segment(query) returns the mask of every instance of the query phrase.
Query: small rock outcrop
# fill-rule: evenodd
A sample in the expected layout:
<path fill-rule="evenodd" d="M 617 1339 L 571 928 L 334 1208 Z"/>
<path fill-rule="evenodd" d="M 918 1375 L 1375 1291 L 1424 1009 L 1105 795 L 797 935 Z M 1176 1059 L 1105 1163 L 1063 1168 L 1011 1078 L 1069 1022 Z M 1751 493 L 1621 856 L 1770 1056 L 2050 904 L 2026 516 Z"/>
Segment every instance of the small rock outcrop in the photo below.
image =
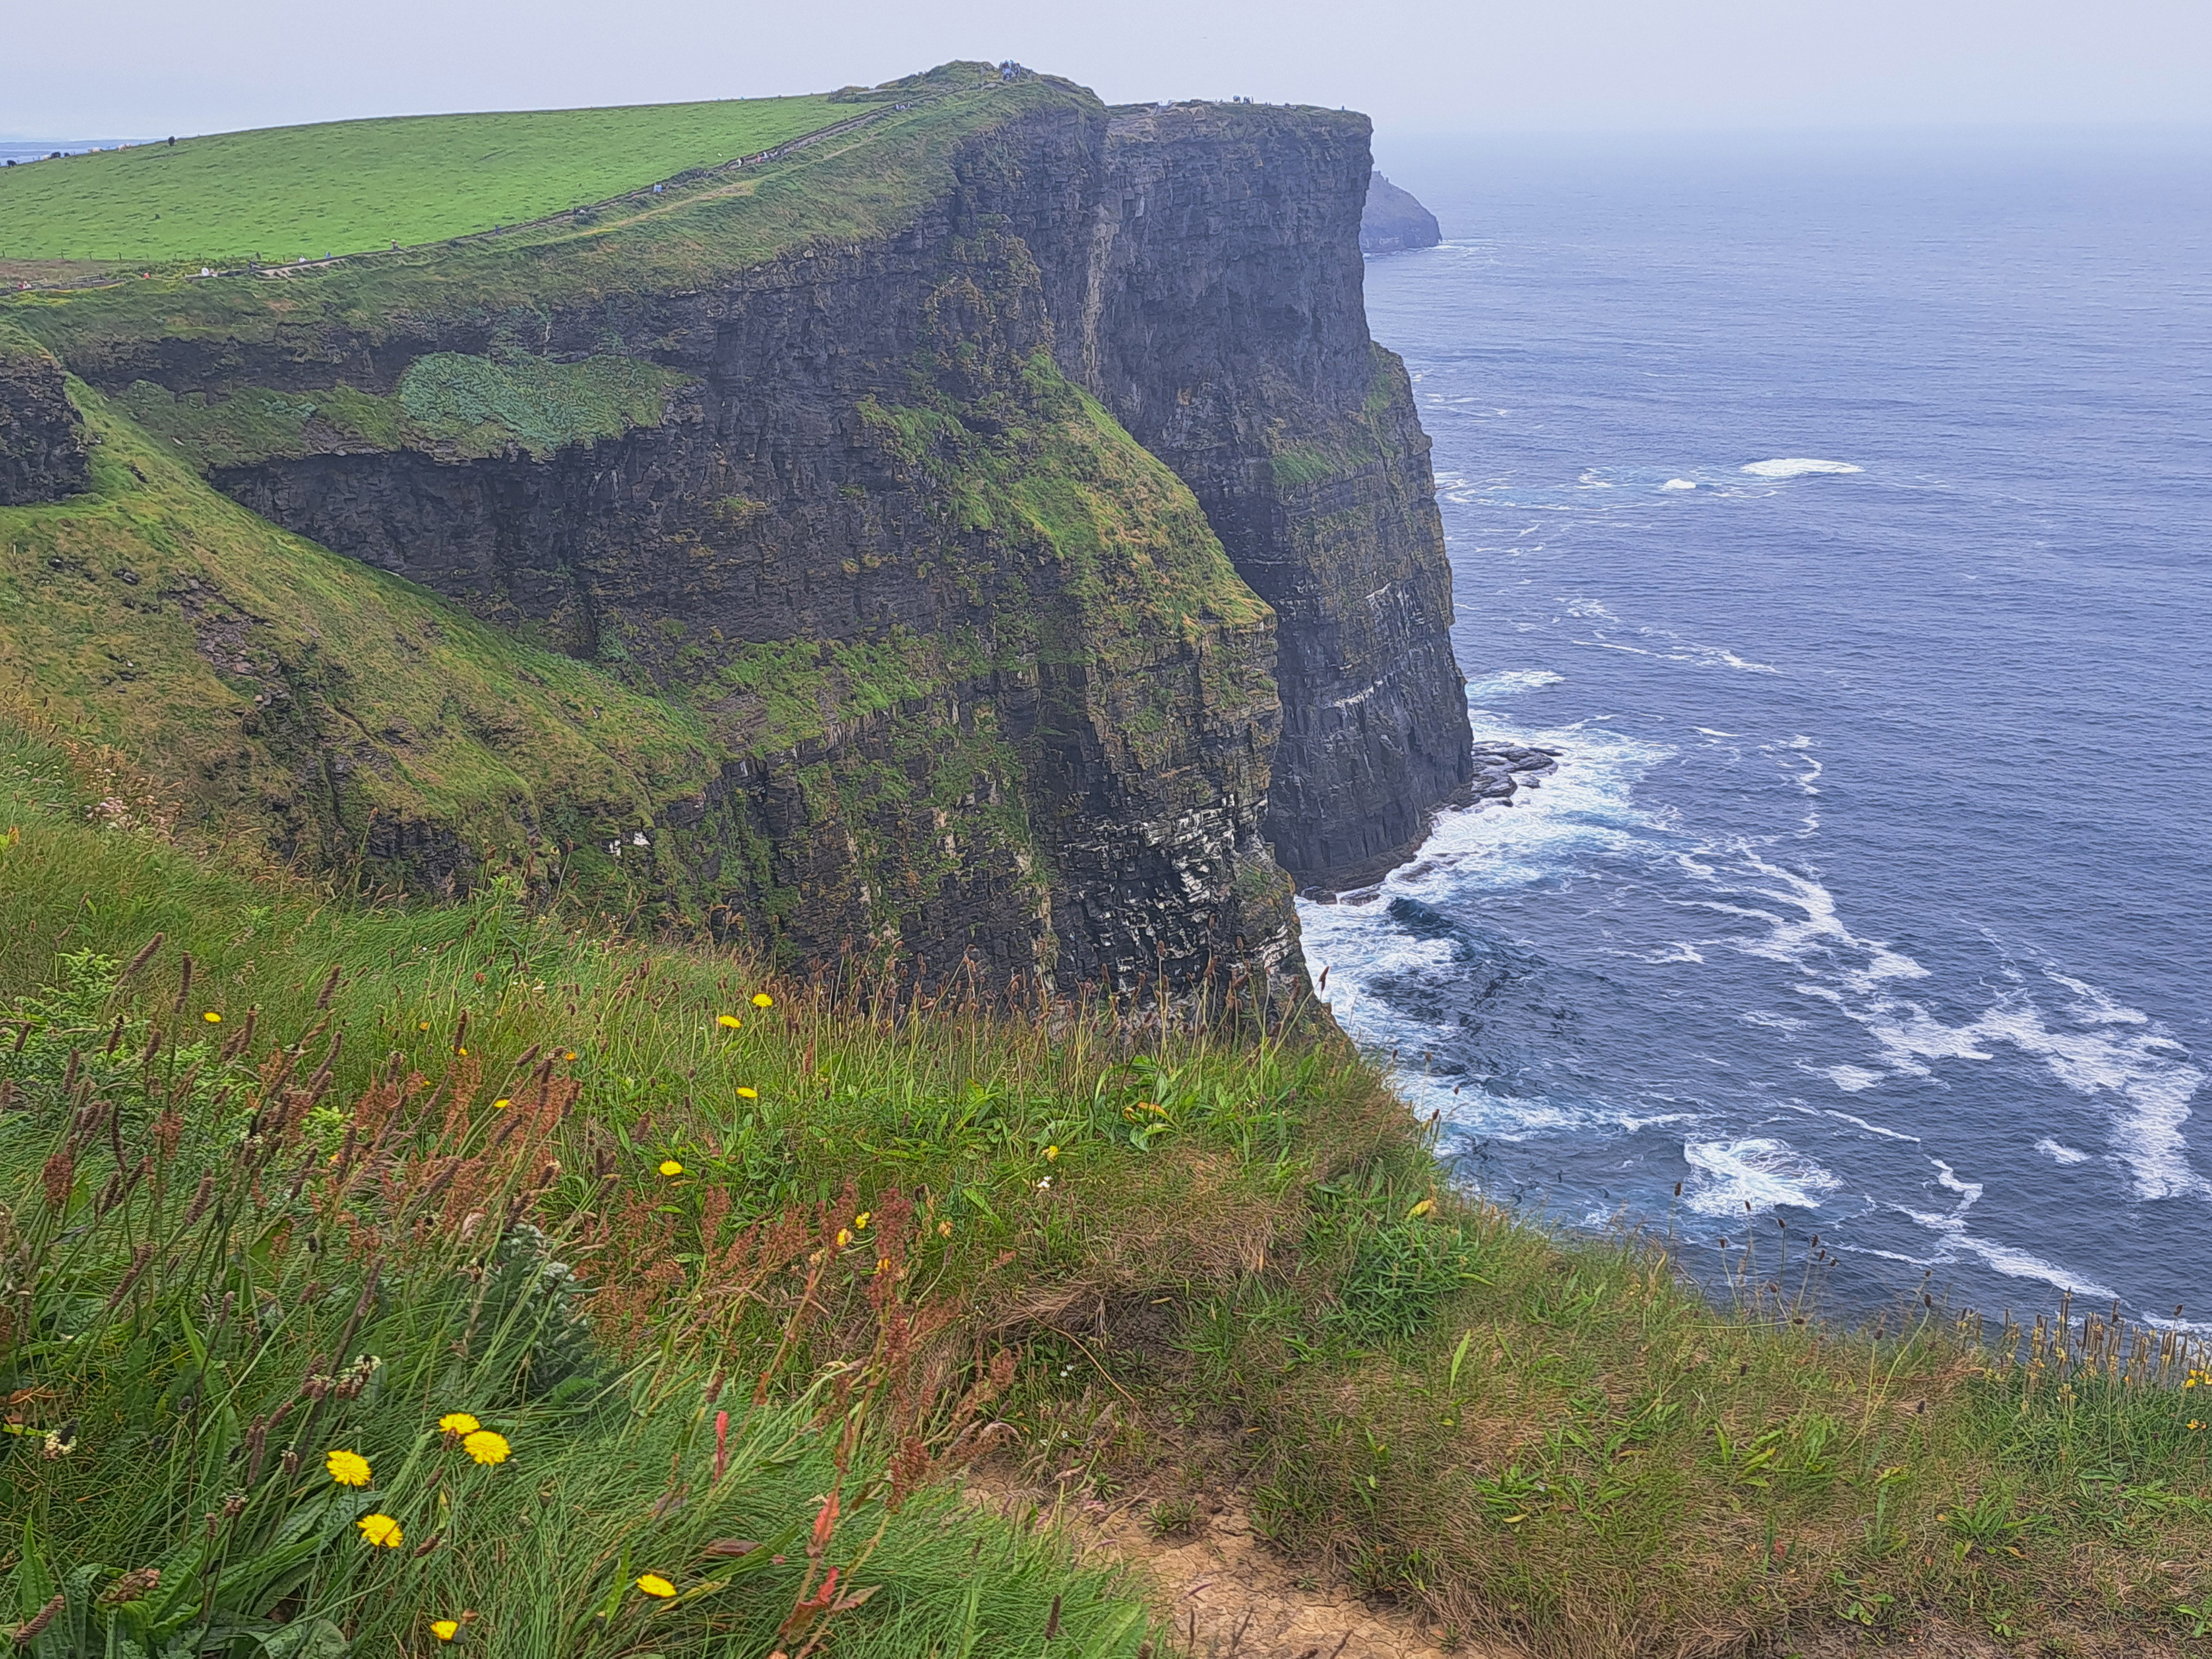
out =
<path fill-rule="evenodd" d="M 1370 177 L 1360 223 L 1359 245 L 1362 254 L 1368 258 L 1437 246 L 1442 239 L 1437 220 L 1414 196 L 1376 171 Z"/>
<path fill-rule="evenodd" d="M 0 327 L 0 506 L 26 506 L 59 501 L 83 490 L 88 483 L 88 454 L 82 421 L 68 398 L 62 366 L 48 350 L 19 332 Z"/>

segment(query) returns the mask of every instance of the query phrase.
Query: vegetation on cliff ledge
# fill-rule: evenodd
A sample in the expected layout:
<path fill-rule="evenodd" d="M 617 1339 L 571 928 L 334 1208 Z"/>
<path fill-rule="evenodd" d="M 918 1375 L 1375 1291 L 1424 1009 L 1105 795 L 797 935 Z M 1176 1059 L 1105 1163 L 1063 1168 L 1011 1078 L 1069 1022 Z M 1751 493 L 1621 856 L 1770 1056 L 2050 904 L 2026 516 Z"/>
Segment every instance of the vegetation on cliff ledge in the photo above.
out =
<path fill-rule="evenodd" d="M 2212 1411 L 2155 1364 L 2008 1365 L 1927 1308 L 1881 1335 L 1800 1324 L 1770 1297 L 1720 1313 L 1636 1243 L 1565 1242 L 1439 1188 L 1426 1140 L 1367 1066 L 1325 1033 L 1164 1032 L 1138 1007 L 1012 1011 L 775 981 L 738 958 L 585 932 L 497 887 L 461 907 L 404 912 L 348 905 L 118 816 L 155 787 L 19 708 L 0 728 L 0 1352 L 13 1612 L 36 1659 L 100 1652 L 433 1652 L 452 1634 L 515 1655 L 840 1653 L 1173 1652 L 1135 1580 L 1071 1562 L 1065 1536 L 960 1505 L 954 1476 L 978 1458 L 1064 1498 L 1146 1501 L 1179 1526 L 1206 1492 L 1237 1492 L 1281 1550 L 1474 1639 L 1559 1655 L 1806 1650 L 1932 1633 L 2073 1654 L 2186 1647 L 2212 1588 Z"/>
<path fill-rule="evenodd" d="M 534 868 L 538 880 L 574 884 L 618 913 L 641 901 L 603 842 L 648 826 L 669 799 L 695 793 L 714 773 L 707 733 L 683 708 L 630 690 L 599 668 L 517 641 L 409 583 L 289 535 L 210 489 L 163 444 L 82 385 L 73 393 L 94 439 L 91 491 L 51 506 L 0 508 L 0 662 L 13 696 L 58 706 L 79 738 L 112 746 L 162 778 L 167 812 L 245 849 L 258 847 L 379 887 L 408 836 L 429 836 L 449 877 L 478 866 Z"/>

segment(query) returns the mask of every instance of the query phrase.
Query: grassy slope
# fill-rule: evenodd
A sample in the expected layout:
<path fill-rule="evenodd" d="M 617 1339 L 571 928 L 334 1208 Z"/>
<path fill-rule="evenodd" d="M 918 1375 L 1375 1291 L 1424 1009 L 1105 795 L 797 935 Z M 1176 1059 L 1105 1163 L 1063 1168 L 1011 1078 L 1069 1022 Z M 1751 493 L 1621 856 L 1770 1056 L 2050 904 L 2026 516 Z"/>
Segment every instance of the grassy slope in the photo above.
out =
<path fill-rule="evenodd" d="M 164 337 L 258 343 L 311 341 L 320 326 L 338 326 L 371 343 L 436 323 L 520 309 L 532 313 L 687 290 L 794 250 L 864 243 L 896 233 L 951 182 L 951 163 L 959 145 L 981 131 L 1075 95 L 1041 80 L 945 94 L 757 170 L 678 187 L 651 205 L 615 210 L 589 227 L 559 226 L 310 268 L 282 278 L 228 277 L 205 282 L 162 276 L 76 292 L 0 295 L 0 312 L 74 362 L 77 352 L 95 357 L 107 343 Z"/>
<path fill-rule="evenodd" d="M 758 152 L 856 112 L 819 95 L 607 108 L 389 118 L 244 131 L 80 155 L 0 171 L 0 258 L 16 259 L 126 259 L 226 264 L 252 255 L 270 262 L 429 242 L 568 210 L 687 171 Z"/>
<path fill-rule="evenodd" d="M 933 1409 L 866 1392 L 944 1467 L 964 1389 L 1002 1341 L 1021 1349 L 988 1411 L 1009 1425 L 1003 1453 L 1073 1493 L 1133 1486 L 1170 1514 L 1191 1486 L 1236 1481 L 1277 1543 L 1472 1635 L 1564 1656 L 1835 1650 L 1911 1633 L 1952 1646 L 2027 1642 L 2051 1654 L 2187 1651 L 2212 1579 L 2212 1467 L 2199 1392 L 1998 1367 L 1933 1317 L 1883 1340 L 1709 1307 L 1644 1252 L 1547 1235 L 1437 1193 L 1425 1141 L 1366 1069 L 1339 1048 L 1180 1038 L 1148 1049 L 1099 1018 L 1028 1023 L 938 1005 L 872 1018 L 780 983 L 767 1010 L 742 960 L 566 933 L 492 892 L 462 909 L 361 912 L 240 875 L 148 835 L 93 827 L 108 780 L 81 749 L 0 725 L 0 994 L 31 1019 L 21 1050 L 0 1043 L 0 1185 L 15 1261 L 41 1260 L 33 1316 L 87 1333 L 71 1345 L 12 1346 L 16 1505 L 55 1564 L 158 1560 L 172 1524 L 250 1486 L 241 1557 L 277 1516 L 330 1491 L 313 1469 L 331 1445 L 362 1450 L 380 1470 L 375 1501 L 434 1547 L 422 1558 L 379 1559 L 337 1526 L 295 1610 L 353 1620 L 372 1643 L 421 1652 L 428 1619 L 473 1607 L 501 1652 L 701 1651 L 714 1619 L 743 1659 L 766 1655 L 799 1565 L 659 1613 L 619 1595 L 613 1625 L 559 1635 L 546 1609 L 587 1609 L 644 1569 L 700 1583 L 702 1540 L 805 1526 L 836 1470 L 779 1403 L 842 1356 L 866 1379 L 938 1377 Z M 861 1578 L 888 1588 L 844 1620 L 841 1653 L 952 1652 L 980 1619 L 1007 1652 L 1031 1650 L 1053 1593 L 1082 1618 L 1069 1652 L 1130 1654 L 1141 1631 L 1110 1585 L 1069 1577 L 1039 1540 L 975 1532 L 924 1500 L 894 1519 Z M 591 1287 L 592 1348 L 530 1352 L 622 1389 L 631 1409 L 594 1414 L 587 1388 L 517 1392 L 511 1343 L 459 1335 L 493 1231 L 466 1218 L 532 1217 Z M 269 1458 L 249 1482 L 222 1454 L 295 1389 L 312 1355 L 381 1355 L 378 1392 L 307 1416 L 301 1477 Z M 137 1238 L 180 1214 L 202 1164 L 224 1172 L 211 1239 L 119 1291 Z M 514 1470 L 471 1474 L 426 1426 L 456 1407 L 477 1411 L 515 1443 Z M 848 1460 L 855 1517 L 823 1559 L 848 1563 L 884 1515 L 874 1441 Z M 710 1354 L 728 1372 L 736 1491 L 711 1480 Z M 164 1155 L 129 1200 L 106 1204 L 114 1146 Z M 246 1332 L 210 1321 L 228 1292 L 275 1334 L 254 1365 Z M 317 1110 L 246 1063 L 265 1054 L 297 1076 L 318 1069 Z M 371 1259 L 387 1288 L 370 1324 L 343 1332 Z M 107 978 L 156 929 L 166 945 L 118 993 Z M 947 1364 L 901 1370 L 886 1320 Z M 79 1419 L 74 1454 L 32 1455 L 64 1414 Z M 70 1099 L 121 1103 L 112 1134 L 97 1111 L 71 1133 Z M 775 1358 L 807 1274 L 811 1322 Z M 185 1420 L 177 1401 L 220 1386 L 222 1407 Z M 763 1367 L 777 1372 L 763 1409 L 744 1405 Z M 252 1021 L 240 1062 L 213 1046 Z"/>
<path fill-rule="evenodd" d="M 188 791 L 189 811 L 234 830 L 284 799 L 321 835 L 358 840 L 367 811 L 451 825 L 473 846 L 520 859 L 530 828 L 556 831 L 566 809 L 593 831 L 633 827 L 712 774 L 708 738 L 682 709 L 629 691 L 593 667 L 516 642 L 411 585 L 285 533 L 217 495 L 94 392 L 76 391 L 95 435 L 94 492 L 56 506 L 0 509 L 0 661 L 17 695 L 50 698 L 77 733 L 131 751 Z M 314 781 L 300 771 L 324 737 L 359 763 L 348 817 L 316 820 Z M 302 850 L 343 866 L 347 847 L 324 844 Z"/>

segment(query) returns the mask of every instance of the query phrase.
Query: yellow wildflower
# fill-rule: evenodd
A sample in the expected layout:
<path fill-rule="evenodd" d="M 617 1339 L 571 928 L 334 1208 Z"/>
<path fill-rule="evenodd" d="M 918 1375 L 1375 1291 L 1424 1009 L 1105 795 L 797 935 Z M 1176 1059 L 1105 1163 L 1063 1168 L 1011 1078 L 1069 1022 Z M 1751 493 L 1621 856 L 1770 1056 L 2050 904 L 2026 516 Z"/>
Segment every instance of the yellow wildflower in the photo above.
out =
<path fill-rule="evenodd" d="M 334 1449 L 326 1455 L 326 1468 L 332 1480 L 341 1485 L 353 1486 L 367 1486 L 371 1479 L 370 1465 L 360 1454 L 346 1449 Z"/>
<path fill-rule="evenodd" d="M 890 1273 L 894 1266 L 890 1257 L 879 1257 L 876 1267 L 877 1273 L 880 1275 Z"/>
<path fill-rule="evenodd" d="M 493 1106 L 494 1109 L 505 1109 L 511 1106 L 511 1099 L 507 1097 L 501 1097 L 495 1100 Z"/>
<path fill-rule="evenodd" d="M 476 1431 L 483 1426 L 475 1416 L 465 1412 L 453 1412 L 439 1419 L 438 1426 L 441 1431 L 459 1435 L 467 1435 Z"/>
<path fill-rule="evenodd" d="M 948 1220 L 940 1220 L 937 1230 L 940 1236 L 948 1238 L 952 1236 L 953 1229 L 951 1223 Z"/>
<path fill-rule="evenodd" d="M 465 1435 L 461 1446 L 478 1465 L 491 1466 L 504 1462 L 511 1454 L 510 1444 L 504 1436 L 494 1431 L 478 1429 Z"/>
<path fill-rule="evenodd" d="M 207 1024 L 218 1024 L 222 1023 L 222 1016 L 217 1012 L 210 1010 L 204 1012 L 202 1018 Z"/>
<path fill-rule="evenodd" d="M 759 1091 L 750 1087 L 739 1086 L 734 1091 L 738 1097 L 747 1100 L 757 1100 Z"/>
<path fill-rule="evenodd" d="M 684 1165 L 679 1161 L 673 1158 L 670 1158 L 662 1161 L 658 1166 L 658 1173 L 663 1176 L 672 1179 L 682 1176 L 684 1172 Z"/>
<path fill-rule="evenodd" d="M 578 1053 L 572 1049 L 563 1051 L 562 1058 L 567 1062 L 574 1062 L 578 1058 Z"/>
<path fill-rule="evenodd" d="M 869 1224 L 872 1218 L 872 1212 L 865 1210 L 857 1214 L 853 1224 L 854 1231 L 865 1230 Z"/>
<path fill-rule="evenodd" d="M 853 1236 L 849 1230 L 841 1228 L 836 1237 L 836 1243 L 840 1249 L 847 1246 L 851 1243 Z"/>
<path fill-rule="evenodd" d="M 734 1014 L 725 1013 L 718 1016 L 717 1024 L 722 1027 L 732 1030 L 740 1029 L 742 1025 L 742 1019 Z"/>
<path fill-rule="evenodd" d="M 767 1009 L 774 1006 L 774 1000 L 770 994 L 763 991 L 757 994 L 750 1000 L 753 1006 L 761 1009 Z"/>
<path fill-rule="evenodd" d="M 430 1626 L 434 1636 L 441 1642 L 452 1642 L 459 1631 L 459 1622 L 452 1619 L 433 1620 Z"/>
<path fill-rule="evenodd" d="M 422 1030 L 427 1030 L 430 1029 L 430 1023 L 426 1020 L 418 1023 L 418 1029 Z"/>
<path fill-rule="evenodd" d="M 1437 1207 L 1433 1198 L 1425 1198 L 1413 1206 L 1407 1215 L 1408 1219 L 1417 1218 L 1428 1214 Z"/>
<path fill-rule="evenodd" d="M 2197 1419 L 2191 1419 L 2187 1426 L 2193 1431 L 2201 1431 L 2204 1426 L 2203 1421 Z"/>
<path fill-rule="evenodd" d="M 659 1599 L 672 1599 L 677 1593 L 674 1585 L 668 1580 L 656 1574 L 646 1573 L 635 1580 L 636 1588 L 647 1595 Z"/>
<path fill-rule="evenodd" d="M 374 1547 L 398 1548 L 404 1541 L 404 1534 L 400 1524 L 391 1516 L 379 1512 L 362 1517 L 356 1523 L 366 1542 Z"/>
<path fill-rule="evenodd" d="M 469 1051 L 465 1047 L 457 1047 L 455 1052 L 459 1057 L 467 1057 Z"/>
<path fill-rule="evenodd" d="M 1048 1161 L 1056 1160 L 1060 1152 L 1060 1148 L 1056 1145 L 1048 1145 L 1044 1150 L 1044 1156 Z"/>

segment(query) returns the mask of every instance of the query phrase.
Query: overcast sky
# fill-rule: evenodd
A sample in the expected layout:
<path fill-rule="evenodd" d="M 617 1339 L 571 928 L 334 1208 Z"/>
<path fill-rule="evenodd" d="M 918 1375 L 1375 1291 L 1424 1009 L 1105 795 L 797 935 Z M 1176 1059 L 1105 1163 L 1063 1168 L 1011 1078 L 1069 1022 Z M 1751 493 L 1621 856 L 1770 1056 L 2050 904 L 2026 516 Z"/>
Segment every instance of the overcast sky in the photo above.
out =
<path fill-rule="evenodd" d="M 1349 106 L 1373 113 L 1382 137 L 1455 133 L 2212 123 L 2212 0 L 1114 0 L 1078 6 L 1034 0 L 814 0 L 771 6 L 708 0 L 388 0 L 343 7 L 327 0 L 108 0 L 92 11 L 75 0 L 0 0 L 0 133 L 52 137 L 148 137 L 374 114 L 655 101 L 805 91 L 884 79 L 952 58 L 1012 58 L 1086 83 L 1110 100 L 1220 95 Z"/>

